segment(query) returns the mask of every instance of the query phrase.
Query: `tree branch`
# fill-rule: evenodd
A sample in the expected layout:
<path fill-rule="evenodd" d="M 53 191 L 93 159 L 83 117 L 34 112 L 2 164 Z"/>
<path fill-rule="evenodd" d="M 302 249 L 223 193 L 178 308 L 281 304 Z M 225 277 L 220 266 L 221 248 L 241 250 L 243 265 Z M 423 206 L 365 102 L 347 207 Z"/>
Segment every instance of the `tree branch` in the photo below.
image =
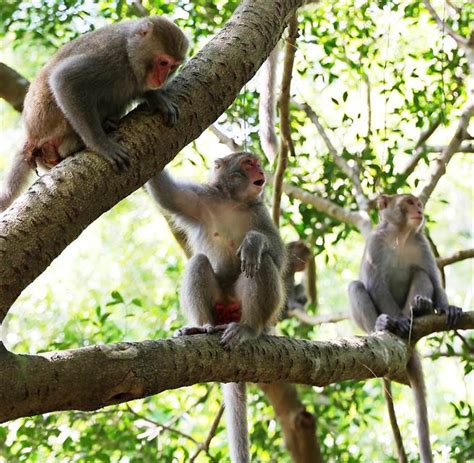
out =
<path fill-rule="evenodd" d="M 459 46 L 464 47 L 468 44 L 468 39 L 467 39 L 456 32 L 444 21 L 440 18 L 429 0 L 423 0 L 423 2 L 433 18 L 443 33 L 444 31 L 455 40 Z"/>
<path fill-rule="evenodd" d="M 198 136 L 231 104 L 243 86 L 255 73 L 277 42 L 293 10 L 302 4 L 302 0 L 244 0 L 226 25 L 184 68 L 171 84 L 170 89 L 181 110 L 179 121 L 173 129 L 164 127 L 159 116 L 147 114 L 143 109 L 135 110 L 124 119 L 118 132 L 124 146 L 130 154 L 131 166 L 127 173 L 117 174 L 109 163 L 99 156 L 89 153 L 84 153 L 68 158 L 34 183 L 29 191 L 0 216 L 0 324 L 9 308 L 24 288 L 40 274 L 63 249 L 81 233 L 84 228 L 119 201 L 141 186 L 154 174 L 162 169 L 181 149 Z"/>
<path fill-rule="evenodd" d="M 323 139 L 328 149 L 336 164 L 348 177 L 353 183 L 354 196 L 358 205 L 361 210 L 367 212 L 369 209 L 369 201 L 363 192 L 360 180 L 360 173 L 358 165 L 354 162 L 354 166 L 350 166 L 346 160 L 340 155 L 335 147 L 332 143 L 326 131 L 320 122 L 319 117 L 309 104 L 305 103 L 297 106 L 306 113 L 308 117 L 316 127 L 320 135 Z M 367 214 L 367 220 L 370 220 Z"/>
<path fill-rule="evenodd" d="M 235 141 L 235 140 L 228 136 L 221 130 L 220 130 L 215 123 L 208 128 L 218 139 L 220 143 L 225 145 L 233 152 L 239 151 L 242 150 L 242 146 Z"/>
<path fill-rule="evenodd" d="M 338 312 L 333 314 L 325 315 L 314 316 L 310 314 L 304 310 L 298 309 L 294 309 L 290 311 L 289 310 L 288 315 L 294 317 L 298 319 L 302 322 L 309 325 L 319 325 L 327 323 L 334 323 L 346 320 L 350 318 L 349 313 L 345 312 Z"/>
<path fill-rule="evenodd" d="M 339 221 L 351 224 L 358 228 L 365 237 L 370 233 L 372 226 L 370 220 L 368 220 L 365 213 L 361 212 L 352 212 L 326 199 L 306 191 L 301 188 L 288 184 L 283 184 L 283 190 L 288 196 L 301 201 L 316 208 L 319 211 L 323 212 Z M 269 174 L 269 182 L 273 182 L 273 177 Z"/>
<path fill-rule="evenodd" d="M 294 146 L 291 138 L 290 115 L 289 106 L 290 96 L 290 90 L 294 60 L 296 51 L 296 41 L 298 37 L 298 23 L 295 13 L 290 19 L 288 27 L 288 36 L 285 45 L 285 52 L 280 97 L 278 102 L 278 106 L 280 111 L 280 128 L 281 136 L 277 167 L 274 178 L 273 189 L 273 200 L 272 215 L 274 223 L 279 226 L 281 200 L 283 179 L 287 164 L 288 150 L 292 154 L 290 155 L 295 156 Z"/>
<path fill-rule="evenodd" d="M 461 250 L 449 256 L 441 258 L 437 258 L 436 260 L 438 267 L 442 269 L 443 268 L 448 265 L 464 260 L 471 258 L 474 258 L 474 249 L 469 249 L 465 250 Z"/>
<path fill-rule="evenodd" d="M 17 72 L 5 64 L 0 62 L 0 98 L 2 98 L 6 101 L 18 111 L 21 112 L 23 108 L 23 101 L 27 91 L 29 84 L 28 80 L 23 77 Z"/>
<path fill-rule="evenodd" d="M 402 375 L 410 355 L 410 347 L 402 340 L 386 332 L 380 332 L 364 337 L 352 337 L 329 342 L 313 342 L 270 336 L 264 336 L 230 351 L 223 349 L 219 341 L 220 335 L 199 335 L 164 340 L 102 345 L 36 355 L 17 355 L 6 351 L 0 354 L 0 370 L 2 374 L 0 385 L 0 422 L 26 416 L 61 410 L 94 410 L 107 406 L 153 395 L 163 391 L 205 382 L 225 382 L 234 381 L 276 383 L 283 382 L 322 386 L 346 380 L 362 380 L 375 377 Z M 444 316 L 430 315 L 415 320 L 411 338 L 413 342 L 433 332 L 447 330 Z M 474 329 L 474 312 L 465 312 L 454 329 Z"/>

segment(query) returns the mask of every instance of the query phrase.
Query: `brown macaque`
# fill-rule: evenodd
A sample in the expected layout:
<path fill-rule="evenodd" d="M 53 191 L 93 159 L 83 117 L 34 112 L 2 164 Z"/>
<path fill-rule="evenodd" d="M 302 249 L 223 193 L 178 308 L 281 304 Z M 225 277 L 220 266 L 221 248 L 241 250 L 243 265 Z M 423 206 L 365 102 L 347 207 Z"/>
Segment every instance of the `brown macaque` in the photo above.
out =
<path fill-rule="evenodd" d="M 360 281 L 353 281 L 348 288 L 353 318 L 360 327 L 367 332 L 387 330 L 405 338 L 409 337 L 413 317 L 435 312 L 446 314 L 446 324 L 451 327 L 457 323 L 462 312 L 460 308 L 449 305 L 446 294 L 442 286 L 435 259 L 428 242 L 423 233 L 424 217 L 422 203 L 418 198 L 410 194 L 381 195 L 378 200 L 378 206 L 380 213 L 380 223 L 368 238 L 360 269 Z M 433 462 L 430 443 L 428 418 L 424 382 L 420 358 L 415 351 L 407 366 L 407 375 L 414 394 L 417 425 L 421 459 L 422 463 Z"/>
<path fill-rule="evenodd" d="M 0 195 L 0 212 L 6 209 L 20 192 L 27 181 L 29 173 L 38 165 L 47 168 L 51 168 L 65 158 L 85 147 L 100 154 L 114 165 L 117 171 L 123 171 L 129 167 L 129 156 L 125 148 L 106 133 L 116 128 L 119 121 L 131 103 L 139 99 L 145 100 L 152 109 L 162 112 L 166 125 L 173 126 L 178 118 L 178 108 L 168 95 L 165 84 L 184 60 L 188 47 L 188 41 L 184 34 L 174 23 L 163 17 L 154 16 L 147 18 L 125 21 L 87 33 L 63 46 L 48 62 L 31 85 L 25 98 L 23 116 L 26 132 L 26 139 L 21 150 L 16 154 L 11 168 L 6 177 L 4 188 Z"/>
<path fill-rule="evenodd" d="M 287 251 L 287 263 L 284 278 L 286 293 L 286 300 L 284 306 L 284 313 L 294 309 L 304 309 L 307 302 L 307 298 L 304 285 L 295 283 L 295 273 L 299 272 L 303 272 L 307 269 L 308 262 L 311 256 L 311 252 L 307 245 L 301 240 L 291 242 L 286 245 Z"/>
<path fill-rule="evenodd" d="M 153 177 L 147 184 L 147 189 L 161 207 L 172 213 L 176 224 L 186 232 L 193 255 L 185 269 L 180 296 L 182 306 L 190 325 L 180 330 L 178 335 L 187 335 L 223 331 L 221 343 L 226 349 L 231 349 L 268 331 L 277 320 L 284 301 L 284 287 L 283 276 L 285 260 L 285 247 L 262 199 L 265 176 L 258 158 L 251 153 L 241 152 L 229 155 L 216 161 L 212 180 L 207 184 L 197 184 L 175 181 L 164 171 Z M 231 459 L 235 463 L 249 462 L 245 383 L 229 383 L 223 385 Z"/>

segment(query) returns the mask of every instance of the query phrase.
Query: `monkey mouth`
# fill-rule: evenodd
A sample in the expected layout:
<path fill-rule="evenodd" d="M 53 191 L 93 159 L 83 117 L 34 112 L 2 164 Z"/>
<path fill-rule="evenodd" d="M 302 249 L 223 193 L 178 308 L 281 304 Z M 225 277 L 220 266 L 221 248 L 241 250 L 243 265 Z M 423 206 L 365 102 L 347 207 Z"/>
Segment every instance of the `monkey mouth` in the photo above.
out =
<path fill-rule="evenodd" d="M 260 186 L 260 187 L 264 185 L 265 181 L 264 179 L 259 179 L 261 180 L 258 180 L 252 183 L 255 185 Z"/>

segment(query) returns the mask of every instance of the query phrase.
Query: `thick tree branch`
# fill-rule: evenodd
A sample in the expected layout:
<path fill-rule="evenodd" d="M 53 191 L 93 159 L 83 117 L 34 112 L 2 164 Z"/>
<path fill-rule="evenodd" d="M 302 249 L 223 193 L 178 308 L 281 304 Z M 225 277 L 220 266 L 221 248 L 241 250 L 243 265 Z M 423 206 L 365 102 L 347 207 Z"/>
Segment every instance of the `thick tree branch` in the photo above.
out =
<path fill-rule="evenodd" d="M 6 101 L 18 111 L 21 112 L 23 108 L 23 101 L 29 84 L 28 80 L 23 77 L 18 73 L 4 63 L 0 63 L 0 98 L 2 98 Z"/>
<path fill-rule="evenodd" d="M 285 27 L 287 19 L 303 0 L 244 0 L 226 25 L 203 50 L 190 61 L 171 85 L 174 98 L 182 110 L 177 126 L 171 129 L 163 127 L 159 116 L 150 115 L 139 109 L 134 111 L 123 120 L 119 133 L 131 156 L 131 167 L 126 173 L 116 174 L 111 165 L 97 155 L 85 153 L 67 159 L 35 182 L 28 192 L 0 216 L 0 322 L 23 289 L 41 273 L 62 250 L 81 233 L 84 228 L 119 201 L 141 186 L 175 156 L 181 149 L 198 136 L 231 104 L 244 84 L 252 77 L 275 45 Z"/>
<path fill-rule="evenodd" d="M 441 258 L 437 258 L 436 261 L 439 268 L 441 269 L 448 265 L 464 260 L 472 258 L 474 258 L 474 249 L 468 249 L 466 250 L 462 250 L 455 253 L 450 256 L 445 257 Z"/>
<path fill-rule="evenodd" d="M 0 422 L 20 417 L 62 410 L 94 410 L 109 405 L 149 396 L 167 390 L 204 382 L 222 382 L 237 381 L 275 383 L 283 382 L 322 386 L 346 380 L 362 380 L 374 377 L 402 375 L 410 354 L 410 348 L 404 341 L 388 333 L 375 333 L 366 337 L 353 337 L 330 342 L 313 342 L 270 336 L 266 336 L 230 351 L 224 350 L 219 342 L 219 335 L 199 335 L 164 340 L 104 345 L 36 355 L 17 355 L 6 351 L 0 354 L 0 370 L 2 374 L 0 385 Z M 415 341 L 433 332 L 447 330 L 444 316 L 431 315 L 416 320 L 411 340 Z M 474 329 L 474 312 L 466 312 L 462 316 L 455 329 Z"/>
<path fill-rule="evenodd" d="M 289 106 L 290 98 L 290 90 L 294 60 L 296 51 L 296 41 L 298 37 L 298 23 L 295 13 L 290 19 L 288 27 L 288 36 L 285 45 L 285 53 L 281 89 L 278 105 L 280 113 L 280 129 L 281 135 L 277 166 L 274 178 L 273 191 L 273 196 L 272 217 L 275 224 L 279 226 L 281 200 L 283 179 L 287 164 L 288 152 L 290 151 L 291 155 L 295 156 L 294 146 L 291 137 L 290 114 Z"/>

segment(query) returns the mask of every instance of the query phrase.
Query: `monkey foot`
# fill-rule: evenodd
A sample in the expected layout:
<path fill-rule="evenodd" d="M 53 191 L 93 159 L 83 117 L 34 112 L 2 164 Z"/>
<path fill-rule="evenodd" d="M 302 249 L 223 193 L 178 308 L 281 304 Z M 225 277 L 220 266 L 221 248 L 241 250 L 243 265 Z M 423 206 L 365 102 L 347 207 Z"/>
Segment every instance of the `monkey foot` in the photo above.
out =
<path fill-rule="evenodd" d="M 174 335 L 175 337 L 192 335 L 201 334 L 208 334 L 223 330 L 224 328 L 218 326 L 214 326 L 209 324 L 206 324 L 202 326 L 187 326 L 180 329 L 176 331 Z"/>
<path fill-rule="evenodd" d="M 231 349 L 236 347 L 245 341 L 256 337 L 256 332 L 250 327 L 244 324 L 243 324 L 233 322 L 228 324 L 219 342 L 227 349 Z"/>
<path fill-rule="evenodd" d="M 460 318 L 462 314 L 462 308 L 456 306 L 448 305 L 447 306 L 439 309 L 439 313 L 442 314 L 446 314 L 446 325 L 451 328 L 452 328 L 456 325 Z"/>
<path fill-rule="evenodd" d="M 388 331 L 399 336 L 403 338 L 408 338 L 411 330 L 411 319 L 405 316 L 401 316 L 397 318 L 392 317 L 387 314 L 380 314 L 376 321 L 375 328 L 376 331 Z"/>
<path fill-rule="evenodd" d="M 239 322 L 241 318 L 241 305 L 239 301 L 234 303 L 214 303 L 214 318 L 217 325 L 223 325 L 228 324 L 234 322 Z"/>
<path fill-rule="evenodd" d="M 414 318 L 434 313 L 433 302 L 428 298 L 420 295 L 414 296 L 413 302 L 410 308 Z"/>

